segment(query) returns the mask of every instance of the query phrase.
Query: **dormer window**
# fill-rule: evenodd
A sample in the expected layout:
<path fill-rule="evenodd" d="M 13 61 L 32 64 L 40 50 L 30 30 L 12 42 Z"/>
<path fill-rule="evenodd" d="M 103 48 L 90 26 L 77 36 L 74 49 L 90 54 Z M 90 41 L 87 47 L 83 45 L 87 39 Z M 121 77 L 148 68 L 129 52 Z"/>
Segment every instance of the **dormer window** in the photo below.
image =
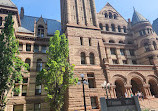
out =
<path fill-rule="evenodd" d="M 41 25 L 39 25 L 38 28 L 38 36 L 43 38 L 44 36 L 44 27 Z"/>
<path fill-rule="evenodd" d="M 0 17 L 0 26 L 2 26 L 2 17 Z"/>

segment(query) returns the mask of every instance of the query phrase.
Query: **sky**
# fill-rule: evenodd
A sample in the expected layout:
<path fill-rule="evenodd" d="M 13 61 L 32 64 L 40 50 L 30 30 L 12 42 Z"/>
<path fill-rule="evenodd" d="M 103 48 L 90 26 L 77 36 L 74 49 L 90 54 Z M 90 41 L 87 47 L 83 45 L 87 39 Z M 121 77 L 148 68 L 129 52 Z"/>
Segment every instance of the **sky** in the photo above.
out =
<path fill-rule="evenodd" d="M 133 12 L 133 7 L 146 18 L 152 23 L 157 17 L 158 19 L 158 0 L 95 0 L 97 13 L 98 12 L 106 5 L 107 1 L 108 2 L 123 16 L 127 21 L 128 18 L 132 18 Z M 26 15 L 32 16 L 39 17 L 42 15 L 42 17 L 51 19 L 60 20 L 60 0 L 12 0 L 14 4 L 18 7 L 19 10 L 19 12 L 21 7 L 24 7 L 25 12 L 25 16 Z"/>

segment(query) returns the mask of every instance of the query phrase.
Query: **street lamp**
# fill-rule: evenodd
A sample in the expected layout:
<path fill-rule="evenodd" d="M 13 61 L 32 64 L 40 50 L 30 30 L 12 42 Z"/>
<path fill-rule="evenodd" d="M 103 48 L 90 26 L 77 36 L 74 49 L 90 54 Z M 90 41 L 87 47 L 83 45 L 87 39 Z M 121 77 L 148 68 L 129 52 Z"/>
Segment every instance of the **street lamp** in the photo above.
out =
<path fill-rule="evenodd" d="M 86 104 L 85 93 L 84 84 L 88 85 L 88 83 L 86 79 L 84 79 L 84 74 L 82 74 L 80 75 L 82 79 L 80 83 L 79 81 L 78 84 L 79 86 L 82 82 L 83 89 L 83 93 L 84 103 L 84 107 L 85 111 L 86 111 Z"/>
<path fill-rule="evenodd" d="M 107 83 L 105 80 L 103 84 L 101 84 L 102 88 L 104 88 L 106 90 L 107 100 L 109 98 L 108 95 L 108 90 L 110 90 L 110 83 Z"/>

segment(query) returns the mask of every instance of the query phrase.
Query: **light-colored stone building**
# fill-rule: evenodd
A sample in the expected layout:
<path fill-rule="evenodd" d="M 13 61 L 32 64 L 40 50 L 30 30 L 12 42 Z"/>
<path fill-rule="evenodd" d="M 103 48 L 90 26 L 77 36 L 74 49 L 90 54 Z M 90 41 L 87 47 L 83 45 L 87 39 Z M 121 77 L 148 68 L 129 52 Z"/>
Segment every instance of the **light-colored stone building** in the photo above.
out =
<path fill-rule="evenodd" d="M 45 53 L 48 47 L 49 37 L 53 35 L 56 30 L 60 30 L 65 33 L 69 41 L 69 50 L 70 48 L 69 60 L 70 64 L 75 64 L 75 76 L 81 79 L 79 74 L 84 74 L 86 80 L 90 83 L 85 86 L 86 102 L 87 110 L 100 111 L 100 97 L 107 97 L 106 92 L 101 85 L 105 80 L 111 84 L 107 94 L 111 98 L 117 98 L 124 97 L 126 92 L 128 97 L 137 93 L 138 91 L 144 93 L 145 100 L 141 100 L 140 103 L 142 108 L 158 109 L 157 105 L 158 101 L 158 57 L 157 36 L 152 29 L 152 27 L 148 20 L 145 18 L 134 9 L 133 19 L 126 21 L 108 2 L 105 7 L 97 14 L 94 0 L 60 0 L 61 4 L 61 22 L 56 20 L 48 19 L 41 17 L 26 16 L 24 13 L 24 8 L 21 8 L 20 15 L 16 6 L 9 0 L 0 0 L 0 28 L 4 28 L 4 20 L 8 13 L 12 13 L 14 22 L 15 34 L 19 42 L 20 59 L 30 64 L 30 69 L 29 74 L 25 74 L 23 83 L 17 83 L 16 86 L 21 88 L 21 93 L 17 95 L 11 92 L 8 96 L 9 100 L 7 104 L 6 111 L 49 111 L 49 105 L 44 100 L 46 93 L 42 85 L 36 86 L 36 73 L 41 70 L 47 60 Z M 64 111 L 80 111 L 84 110 L 83 103 L 82 85 L 76 85 L 69 88 Z"/>

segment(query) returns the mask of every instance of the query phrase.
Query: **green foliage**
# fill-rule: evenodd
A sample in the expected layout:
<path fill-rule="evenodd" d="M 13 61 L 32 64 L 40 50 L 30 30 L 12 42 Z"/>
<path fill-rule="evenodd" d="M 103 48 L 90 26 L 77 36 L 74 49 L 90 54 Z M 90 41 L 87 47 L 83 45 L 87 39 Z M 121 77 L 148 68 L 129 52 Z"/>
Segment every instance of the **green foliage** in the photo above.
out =
<path fill-rule="evenodd" d="M 16 56 L 19 54 L 18 49 L 19 44 L 17 40 L 16 39 L 14 32 L 13 24 L 14 24 L 12 19 L 12 15 L 9 14 L 5 19 L 4 29 L 2 29 L 2 33 L 0 35 L 0 105 L 2 105 L 4 110 L 4 108 L 6 104 L 6 97 L 8 93 L 9 90 L 15 86 L 15 81 L 23 82 L 22 81 L 22 71 L 21 71 L 25 66 L 25 68 L 29 66 L 27 65 L 19 58 Z M 16 90 L 13 90 L 18 92 L 17 88 Z"/>
<path fill-rule="evenodd" d="M 54 36 L 50 38 L 49 47 L 49 51 L 47 51 L 47 56 L 48 54 L 46 66 L 37 76 L 37 84 L 43 84 L 44 86 L 44 88 L 47 93 L 47 101 L 51 102 L 50 103 L 50 106 L 52 111 L 60 111 L 64 103 L 64 96 L 68 87 L 73 84 L 76 84 L 77 80 L 78 79 L 73 77 L 74 65 L 71 66 L 68 61 L 69 51 L 68 41 L 65 35 L 60 35 L 60 32 L 58 31 L 57 30 Z"/>

